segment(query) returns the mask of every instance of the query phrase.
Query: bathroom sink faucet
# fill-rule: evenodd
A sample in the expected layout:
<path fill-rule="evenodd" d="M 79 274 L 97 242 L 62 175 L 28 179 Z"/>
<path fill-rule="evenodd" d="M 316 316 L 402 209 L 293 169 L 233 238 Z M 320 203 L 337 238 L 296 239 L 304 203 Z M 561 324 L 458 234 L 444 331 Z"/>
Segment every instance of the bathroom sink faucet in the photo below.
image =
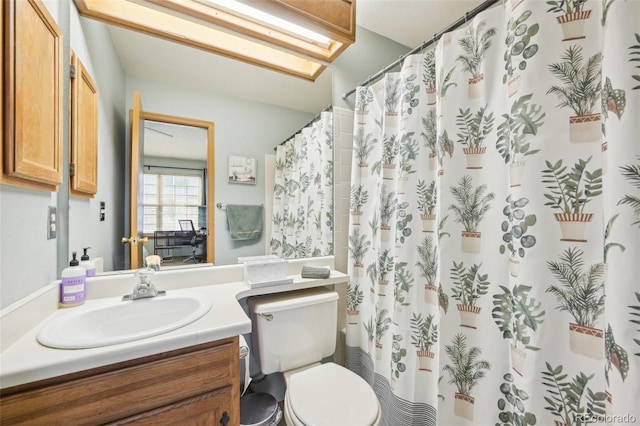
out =
<path fill-rule="evenodd" d="M 150 298 L 166 294 L 166 291 L 161 290 L 157 290 L 153 283 L 151 281 L 151 277 L 155 272 L 155 270 L 151 268 L 144 268 L 137 271 L 136 275 L 139 280 L 133 290 L 132 294 L 123 296 L 122 301 L 131 300 L 135 300 L 145 298 Z"/>

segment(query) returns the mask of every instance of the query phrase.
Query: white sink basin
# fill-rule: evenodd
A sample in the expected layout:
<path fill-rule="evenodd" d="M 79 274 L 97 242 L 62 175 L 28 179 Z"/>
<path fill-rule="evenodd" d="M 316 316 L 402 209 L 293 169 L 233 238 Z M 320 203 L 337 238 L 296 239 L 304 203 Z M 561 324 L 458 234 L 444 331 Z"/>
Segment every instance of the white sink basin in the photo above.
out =
<path fill-rule="evenodd" d="M 123 301 L 119 298 L 111 298 L 60 311 L 43 327 L 36 339 L 45 346 L 62 349 L 85 349 L 113 345 L 137 340 L 169 332 L 194 322 L 207 313 L 211 307 L 211 300 L 205 296 L 185 291 L 175 290 L 161 296 L 131 301 Z"/>

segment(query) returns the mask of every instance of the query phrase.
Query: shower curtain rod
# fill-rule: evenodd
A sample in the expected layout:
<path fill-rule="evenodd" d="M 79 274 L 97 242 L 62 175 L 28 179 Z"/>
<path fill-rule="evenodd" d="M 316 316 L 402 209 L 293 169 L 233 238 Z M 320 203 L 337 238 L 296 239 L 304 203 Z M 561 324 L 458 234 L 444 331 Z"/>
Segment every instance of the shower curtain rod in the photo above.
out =
<path fill-rule="evenodd" d="M 438 33 L 436 33 L 432 39 L 425 41 L 417 47 L 408 52 L 392 63 L 357 85 L 358 86 L 364 86 L 373 82 L 395 67 L 401 64 L 405 58 L 420 51 L 433 44 L 444 34 L 456 29 L 467 22 L 468 20 L 472 19 L 478 14 L 486 10 L 501 0 L 487 0 L 478 6 L 450 25 Z M 356 92 L 357 88 L 356 87 L 342 95 L 342 99 L 346 100 L 350 96 Z"/>
<path fill-rule="evenodd" d="M 305 128 L 314 122 L 322 116 L 320 115 L 324 112 L 331 111 L 334 105 L 330 104 L 314 117 L 303 126 L 297 131 L 278 145 L 283 145 L 289 140 L 299 133 Z M 277 150 L 277 146 L 273 148 L 275 149 L 273 150 Z"/>

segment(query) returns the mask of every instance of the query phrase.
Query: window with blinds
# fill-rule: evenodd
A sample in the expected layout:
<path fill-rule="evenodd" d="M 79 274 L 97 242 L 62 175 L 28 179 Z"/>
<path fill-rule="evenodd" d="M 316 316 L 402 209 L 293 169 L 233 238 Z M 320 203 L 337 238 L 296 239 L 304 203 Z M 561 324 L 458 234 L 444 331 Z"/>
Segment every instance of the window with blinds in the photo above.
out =
<path fill-rule="evenodd" d="M 178 220 L 189 219 L 193 221 L 194 226 L 198 228 L 198 208 L 202 203 L 203 179 L 198 175 L 185 175 L 161 173 L 144 173 L 144 182 L 143 206 L 144 210 L 143 229 L 144 234 L 151 234 L 155 231 L 163 231 L 180 230 Z"/>

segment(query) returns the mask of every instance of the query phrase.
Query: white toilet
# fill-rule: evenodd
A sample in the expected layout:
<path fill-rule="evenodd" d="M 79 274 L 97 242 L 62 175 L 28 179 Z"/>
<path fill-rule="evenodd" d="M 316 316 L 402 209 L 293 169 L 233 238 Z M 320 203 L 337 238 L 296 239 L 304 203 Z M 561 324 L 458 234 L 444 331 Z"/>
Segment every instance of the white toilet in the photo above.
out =
<path fill-rule="evenodd" d="M 249 307 L 252 318 L 252 336 L 254 352 L 263 374 L 279 372 L 284 374 L 287 385 L 284 404 L 284 416 L 288 426 L 306 425 L 329 426 L 374 426 L 380 423 L 380 407 L 375 393 L 366 381 L 351 371 L 334 363 L 319 364 L 321 360 L 332 355 L 335 351 L 336 339 L 338 294 L 324 287 L 250 298 Z"/>

